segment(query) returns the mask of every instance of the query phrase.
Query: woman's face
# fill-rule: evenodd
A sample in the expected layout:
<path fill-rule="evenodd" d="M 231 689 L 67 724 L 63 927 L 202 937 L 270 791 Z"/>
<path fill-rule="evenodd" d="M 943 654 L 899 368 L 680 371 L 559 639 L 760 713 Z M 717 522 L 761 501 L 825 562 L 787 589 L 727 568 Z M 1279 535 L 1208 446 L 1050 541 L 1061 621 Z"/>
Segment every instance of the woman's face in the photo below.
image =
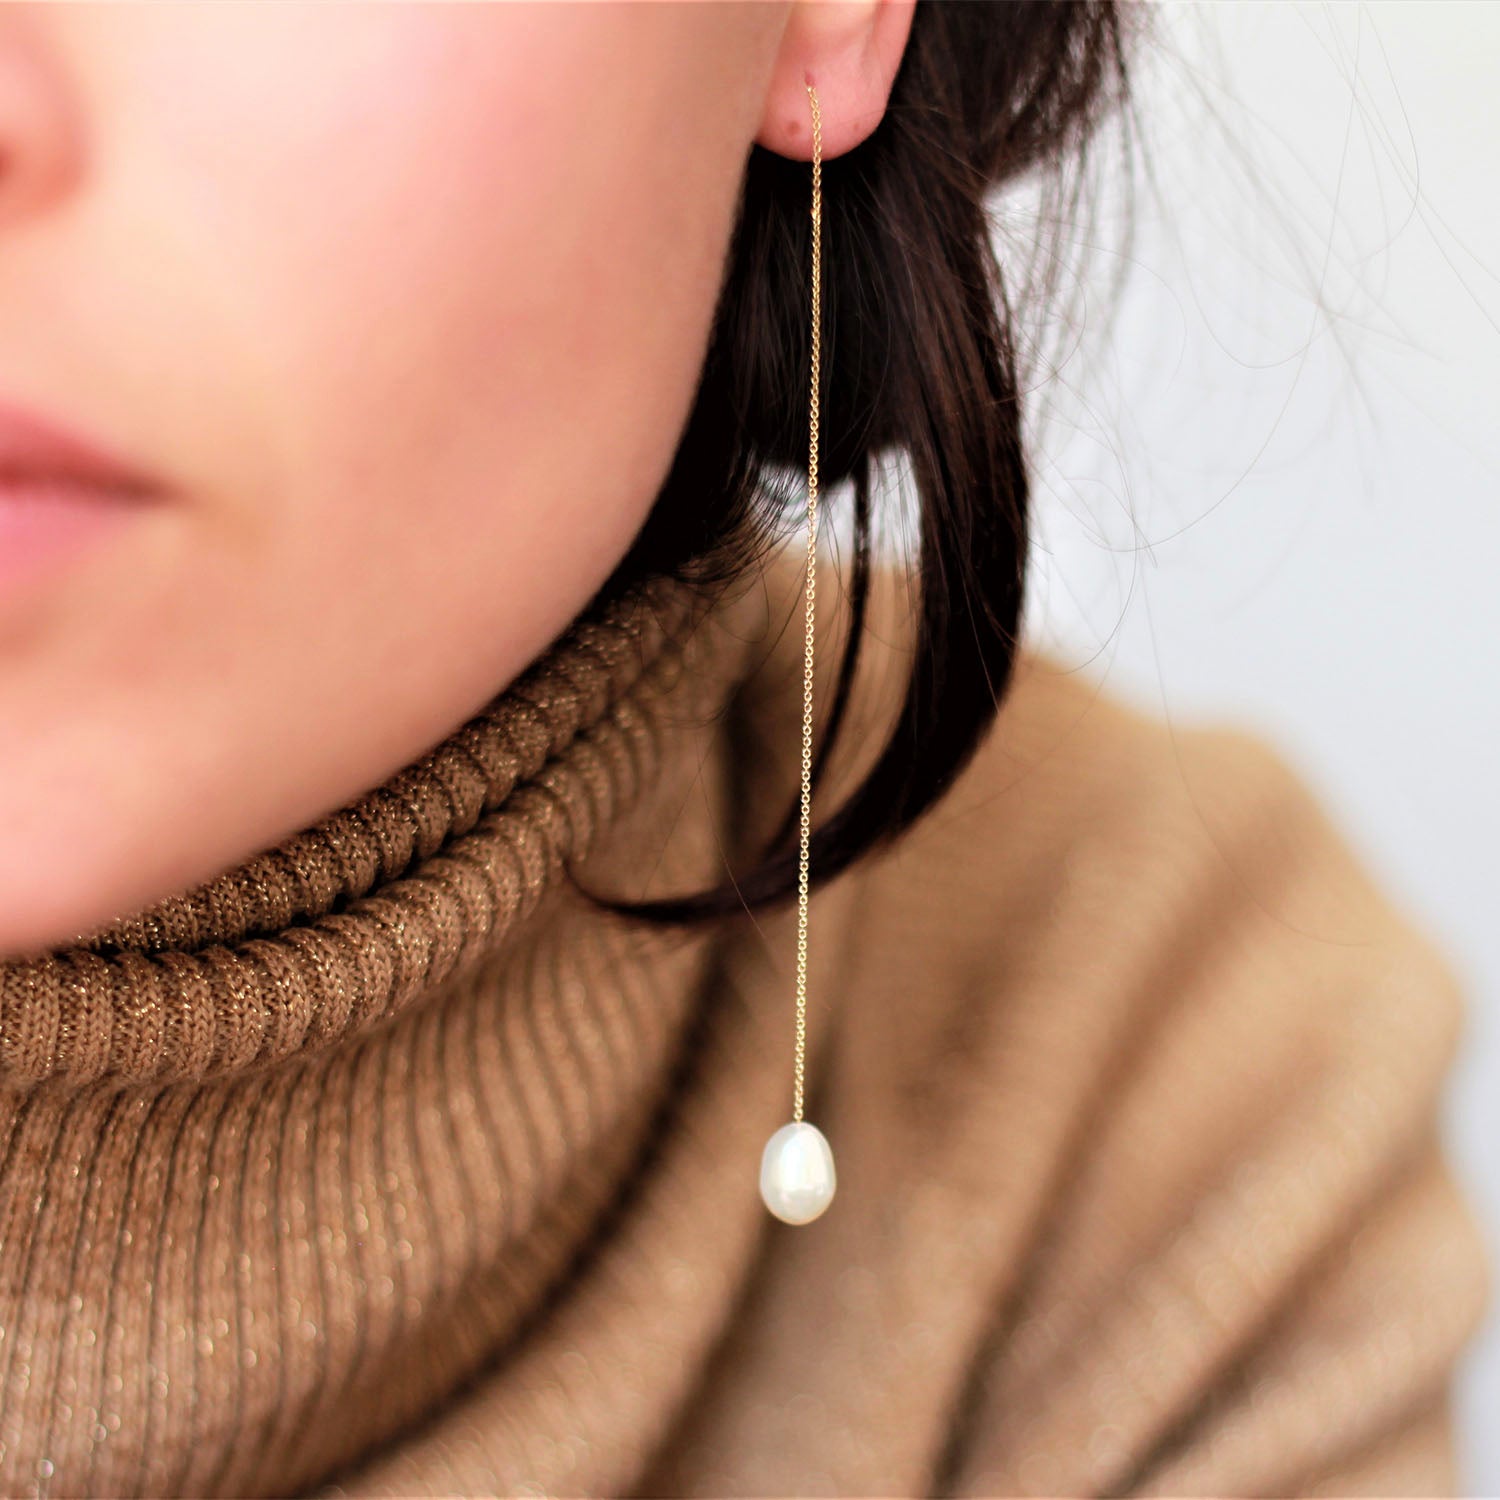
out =
<path fill-rule="evenodd" d="M 59 566 L 0 578 L 0 953 L 57 943 L 243 859 L 377 783 L 458 725 L 515 676 L 582 607 L 626 550 L 665 476 L 695 388 L 749 148 L 806 130 L 786 113 L 809 57 L 826 69 L 819 102 L 868 103 L 870 58 L 846 64 L 828 49 L 869 44 L 871 8 L 733 4 L 275 6 L 250 3 L 0 6 L 0 403 L 51 418 L 161 480 L 162 491 Z"/>

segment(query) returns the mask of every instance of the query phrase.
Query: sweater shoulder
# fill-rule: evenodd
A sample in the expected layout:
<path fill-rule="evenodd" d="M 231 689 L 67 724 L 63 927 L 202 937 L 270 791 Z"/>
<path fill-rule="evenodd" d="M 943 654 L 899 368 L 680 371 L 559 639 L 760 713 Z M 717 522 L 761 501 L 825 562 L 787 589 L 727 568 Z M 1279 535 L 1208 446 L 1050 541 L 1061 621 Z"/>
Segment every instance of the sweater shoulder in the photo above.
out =
<path fill-rule="evenodd" d="M 1022 662 L 1013 695 L 942 818 L 909 851 L 927 870 L 964 869 L 990 1021 L 989 1080 L 1004 1090 L 1019 1084 L 1006 1055 L 1021 1035 L 1032 1054 L 1019 1087 L 1053 1099 L 1047 1175 L 1014 1280 L 995 1306 L 991 1342 L 977 1361 L 957 1486 L 992 1493 L 1455 1493 L 1461 1489 L 1451 1422 L 1451 1380 L 1492 1299 L 1491 1250 L 1443 1145 L 1444 1093 L 1469 1010 L 1464 976 L 1431 933 L 1368 868 L 1352 837 L 1287 752 L 1266 735 L 1229 721 L 1172 722 L 1147 713 L 1042 654 Z"/>
<path fill-rule="evenodd" d="M 871 1077 L 879 1048 L 900 1059 L 887 1104 L 931 1160 L 950 1159 L 972 1213 L 1003 1225 L 988 1343 L 976 1360 L 967 1428 L 953 1438 L 952 1485 L 992 1493 L 1078 1493 L 1142 1487 L 1203 1494 L 1339 1486 L 1399 1446 L 1404 1423 L 1427 1422 L 1420 1478 L 1436 1492 L 1455 1483 L 1446 1404 L 1449 1375 L 1490 1300 L 1489 1252 L 1441 1147 L 1442 1092 L 1467 1019 L 1465 979 L 1434 936 L 1391 893 L 1286 748 L 1236 721 L 1157 716 L 1044 650 L 1023 649 L 991 732 L 936 807 L 866 870 L 859 908 L 860 1028 Z"/>

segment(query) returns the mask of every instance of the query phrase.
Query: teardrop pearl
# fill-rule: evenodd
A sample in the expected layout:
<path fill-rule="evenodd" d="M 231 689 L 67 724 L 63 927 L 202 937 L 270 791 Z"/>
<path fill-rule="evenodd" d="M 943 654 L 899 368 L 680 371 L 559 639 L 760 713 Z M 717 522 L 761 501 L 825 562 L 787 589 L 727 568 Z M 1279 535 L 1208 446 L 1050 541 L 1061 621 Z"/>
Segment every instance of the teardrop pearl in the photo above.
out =
<path fill-rule="evenodd" d="M 760 1177 L 761 1196 L 770 1212 L 782 1221 L 793 1224 L 807 1223 L 821 1215 L 832 1200 L 836 1184 L 834 1161 L 828 1141 L 817 1127 L 805 1121 L 794 1121 L 780 1127 L 768 1140 L 763 1152 Z"/>

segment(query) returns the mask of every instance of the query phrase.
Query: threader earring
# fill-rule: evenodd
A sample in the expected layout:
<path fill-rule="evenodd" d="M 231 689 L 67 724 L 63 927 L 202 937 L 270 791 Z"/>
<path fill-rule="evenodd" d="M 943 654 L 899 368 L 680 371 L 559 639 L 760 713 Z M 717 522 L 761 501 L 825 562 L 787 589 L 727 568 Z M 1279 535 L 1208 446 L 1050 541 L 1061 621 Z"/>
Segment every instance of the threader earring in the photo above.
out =
<path fill-rule="evenodd" d="M 796 1036 L 792 1120 L 775 1131 L 764 1147 L 760 1176 L 761 1195 L 771 1213 L 787 1223 L 804 1224 L 822 1215 L 834 1195 L 836 1178 L 831 1147 L 820 1129 L 803 1118 L 805 1070 L 807 946 L 813 703 L 814 617 L 817 532 L 820 335 L 821 121 L 816 89 L 809 83 L 807 87 L 812 117 L 812 268 L 811 379 L 807 515 L 808 527 L 805 584 L 805 621 L 796 974 Z"/>

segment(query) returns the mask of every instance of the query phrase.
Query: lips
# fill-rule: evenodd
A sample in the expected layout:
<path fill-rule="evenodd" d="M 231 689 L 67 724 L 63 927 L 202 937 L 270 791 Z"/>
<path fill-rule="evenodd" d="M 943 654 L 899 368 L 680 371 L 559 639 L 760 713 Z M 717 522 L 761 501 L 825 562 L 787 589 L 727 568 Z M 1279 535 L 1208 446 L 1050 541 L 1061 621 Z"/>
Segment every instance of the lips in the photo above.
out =
<path fill-rule="evenodd" d="M 0 486 L 63 490 L 124 498 L 142 498 L 159 492 L 159 483 L 109 450 L 38 415 L 0 401 Z"/>
<path fill-rule="evenodd" d="M 29 611 L 43 589 L 62 578 L 69 564 L 121 534 L 154 507 L 139 503 L 161 494 L 160 483 L 106 448 L 33 413 L 0 402 L 0 624 Z"/>

